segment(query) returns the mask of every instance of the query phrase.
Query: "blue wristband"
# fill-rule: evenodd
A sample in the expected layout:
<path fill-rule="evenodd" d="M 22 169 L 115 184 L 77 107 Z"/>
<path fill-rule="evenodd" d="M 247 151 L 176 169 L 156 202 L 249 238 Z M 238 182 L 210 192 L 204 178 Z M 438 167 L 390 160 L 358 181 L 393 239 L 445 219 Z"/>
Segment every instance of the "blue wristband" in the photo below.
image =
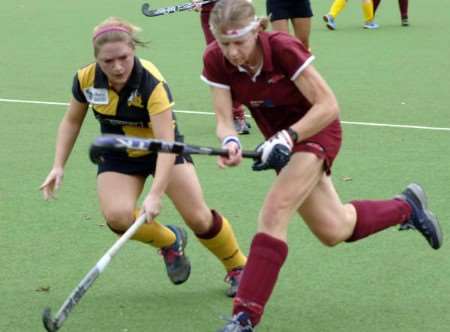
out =
<path fill-rule="evenodd" d="M 231 135 L 227 136 L 222 140 L 222 147 L 223 147 L 228 144 L 228 143 L 233 142 L 237 144 L 239 149 L 241 149 L 241 144 L 239 138 L 235 136 Z"/>

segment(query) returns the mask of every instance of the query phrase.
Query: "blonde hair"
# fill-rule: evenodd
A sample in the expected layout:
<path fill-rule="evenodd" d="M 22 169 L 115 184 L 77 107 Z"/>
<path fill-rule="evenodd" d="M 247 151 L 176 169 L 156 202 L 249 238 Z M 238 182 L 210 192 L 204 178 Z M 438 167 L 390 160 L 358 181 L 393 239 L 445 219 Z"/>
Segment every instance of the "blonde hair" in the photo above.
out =
<path fill-rule="evenodd" d="M 92 42 L 93 40 L 94 54 L 96 58 L 100 48 L 105 44 L 111 42 L 125 42 L 134 50 L 138 46 L 145 46 L 149 43 L 139 40 L 135 35 L 142 30 L 138 27 L 122 19 L 115 17 L 110 17 L 98 25 L 93 29 L 93 35 Z"/>
<path fill-rule="evenodd" d="M 247 0 L 220 0 L 215 5 L 211 12 L 209 22 L 210 28 L 214 35 L 217 36 L 221 34 L 230 28 L 240 28 L 248 24 L 250 21 L 255 20 L 255 9 L 252 3 Z M 260 27 L 263 31 L 268 27 L 269 21 L 266 17 L 257 18 Z"/>

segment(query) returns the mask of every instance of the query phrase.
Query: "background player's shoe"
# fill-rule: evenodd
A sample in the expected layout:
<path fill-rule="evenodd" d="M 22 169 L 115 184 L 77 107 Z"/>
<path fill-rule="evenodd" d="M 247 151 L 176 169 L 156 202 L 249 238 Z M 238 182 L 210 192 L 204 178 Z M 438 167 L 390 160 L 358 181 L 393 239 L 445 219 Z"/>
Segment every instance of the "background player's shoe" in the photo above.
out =
<path fill-rule="evenodd" d="M 227 273 L 226 278 L 225 276 L 225 281 L 229 286 L 226 291 L 226 295 L 229 297 L 235 297 L 236 294 L 239 286 L 243 271 L 243 268 L 235 268 Z"/>
<path fill-rule="evenodd" d="M 364 23 L 363 28 L 366 29 L 372 30 L 374 29 L 378 29 L 379 27 L 380 26 L 376 23 L 372 21 L 368 21 Z"/>
<path fill-rule="evenodd" d="M 409 21 L 407 17 L 405 17 L 401 19 L 401 26 L 409 26 Z"/>
<path fill-rule="evenodd" d="M 235 118 L 233 121 L 236 132 L 240 135 L 245 135 L 250 133 L 250 124 L 245 121 L 245 119 Z"/>
<path fill-rule="evenodd" d="M 179 227 L 172 225 L 165 225 L 175 234 L 176 238 L 175 243 L 169 247 L 165 248 L 161 248 L 160 251 L 164 259 L 168 276 L 171 281 L 176 285 L 180 284 L 184 282 L 189 278 L 191 267 L 190 262 L 188 258 L 185 254 L 184 250 L 187 244 L 187 234 L 185 230 Z"/>
<path fill-rule="evenodd" d="M 413 183 L 408 185 L 406 189 L 397 197 L 404 200 L 411 206 L 412 212 L 410 218 L 400 226 L 400 230 L 415 229 L 419 231 L 425 238 L 433 249 L 438 249 L 441 247 L 443 240 L 443 235 L 438 221 L 434 214 L 428 209 L 426 196 L 422 187 L 415 183 Z"/>
<path fill-rule="evenodd" d="M 323 20 L 325 21 L 326 25 L 329 30 L 335 30 L 336 28 L 336 24 L 333 17 L 329 14 L 323 16 Z"/>
<path fill-rule="evenodd" d="M 240 312 L 232 317 L 232 319 L 221 329 L 217 331 L 219 332 L 253 332 L 254 330 L 251 322 L 247 313 L 243 312 Z"/>

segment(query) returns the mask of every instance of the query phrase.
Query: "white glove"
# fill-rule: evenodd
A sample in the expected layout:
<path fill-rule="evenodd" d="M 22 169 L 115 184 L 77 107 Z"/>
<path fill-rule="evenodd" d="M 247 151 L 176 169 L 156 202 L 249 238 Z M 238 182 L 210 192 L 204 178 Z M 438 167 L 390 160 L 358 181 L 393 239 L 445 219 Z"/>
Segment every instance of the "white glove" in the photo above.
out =
<path fill-rule="evenodd" d="M 293 145 L 292 139 L 287 131 L 288 130 L 281 130 L 273 136 L 263 143 L 259 145 L 256 149 L 256 151 L 261 153 L 261 156 L 259 160 L 255 161 L 252 167 L 253 170 L 258 171 L 269 169 L 274 169 L 278 171 L 282 169 L 289 161 Z"/>

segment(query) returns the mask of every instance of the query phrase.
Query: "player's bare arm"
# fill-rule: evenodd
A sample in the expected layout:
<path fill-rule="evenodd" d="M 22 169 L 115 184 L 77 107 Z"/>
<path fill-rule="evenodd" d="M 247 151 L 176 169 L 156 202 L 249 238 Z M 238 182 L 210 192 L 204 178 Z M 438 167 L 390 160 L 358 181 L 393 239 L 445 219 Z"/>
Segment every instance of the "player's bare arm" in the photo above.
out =
<path fill-rule="evenodd" d="M 297 141 L 303 140 L 316 134 L 326 127 L 338 117 L 340 110 L 335 96 L 331 89 L 325 81 L 313 66 L 310 65 L 293 81 L 299 90 L 308 100 L 312 105 L 311 109 L 306 115 L 290 127 L 299 135 Z"/>
<path fill-rule="evenodd" d="M 79 102 L 73 98 L 72 98 L 69 104 L 68 110 L 64 116 L 59 126 L 57 137 L 55 156 L 52 168 L 45 180 L 40 187 L 45 200 L 55 198 L 55 193 L 61 185 L 64 174 L 64 167 L 76 140 L 88 109 L 88 105 Z"/>
<path fill-rule="evenodd" d="M 239 164 L 242 158 L 241 153 L 241 148 L 239 140 L 237 137 L 237 133 L 233 125 L 232 102 L 231 94 L 229 90 L 223 88 L 211 87 L 214 111 L 216 115 L 217 127 L 216 132 L 217 136 L 222 143 L 223 147 L 229 150 L 229 158 L 221 157 L 218 158 L 218 163 L 219 167 L 223 168 L 227 166 L 235 166 Z"/>
<path fill-rule="evenodd" d="M 176 158 L 175 154 L 161 153 L 158 156 L 155 174 L 150 190 L 143 203 L 143 209 L 147 216 L 147 221 L 151 221 L 157 216 L 158 216 L 161 210 L 161 198 L 165 192 L 169 182 L 170 176 Z M 155 115 L 151 115 L 151 119 L 152 127 L 155 138 L 170 141 L 175 141 L 172 116 L 172 110 L 170 108 Z"/>

